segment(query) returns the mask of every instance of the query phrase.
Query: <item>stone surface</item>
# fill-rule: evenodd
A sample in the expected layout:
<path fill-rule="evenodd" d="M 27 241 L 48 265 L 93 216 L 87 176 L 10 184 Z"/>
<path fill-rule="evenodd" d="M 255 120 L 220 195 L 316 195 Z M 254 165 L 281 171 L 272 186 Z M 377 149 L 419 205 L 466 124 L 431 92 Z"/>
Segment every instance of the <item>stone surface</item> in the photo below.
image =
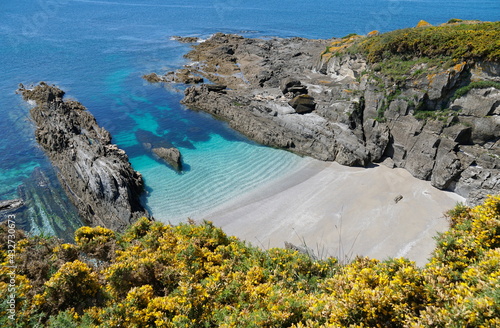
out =
<path fill-rule="evenodd" d="M 179 42 L 184 43 L 194 43 L 202 41 L 199 39 L 201 38 L 189 36 L 185 37 L 179 36 L 172 36 L 172 40 L 173 39 Z"/>
<path fill-rule="evenodd" d="M 302 84 L 299 80 L 289 77 L 287 78 L 282 80 L 280 84 L 280 89 L 283 94 L 286 95 L 290 93 L 291 94 L 295 97 L 303 94 L 307 94 L 308 92 L 307 87 L 303 85 Z"/>
<path fill-rule="evenodd" d="M 308 95 L 299 95 L 295 97 L 289 102 L 290 106 L 295 109 L 295 112 L 299 114 L 305 114 L 314 111 L 316 104 L 313 97 L 312 97 Z"/>
<path fill-rule="evenodd" d="M 56 87 L 47 85 L 43 82 L 31 89 L 23 89 L 19 90 L 25 100 L 35 101 L 36 105 L 30 112 L 32 118 L 36 125 L 35 138 L 58 171 L 58 178 L 71 201 L 75 205 L 86 224 L 98 225 L 119 231 L 123 230 L 139 217 L 148 215 L 140 201 L 140 196 L 143 190 L 143 184 L 141 175 L 133 170 L 124 151 L 111 143 L 111 137 L 108 131 L 98 125 L 92 114 L 80 103 L 73 101 L 66 101 L 62 99 L 64 92 Z"/>
<path fill-rule="evenodd" d="M 405 167 L 413 176 L 423 180 L 428 180 L 431 176 L 435 163 L 436 154 L 440 141 L 436 136 L 425 132 L 423 132 L 411 141 L 415 141 L 409 150 Z"/>
<path fill-rule="evenodd" d="M 486 169 L 475 166 L 470 166 L 461 173 L 460 179 L 456 185 L 455 190 L 458 194 L 464 195 L 468 198 L 468 202 L 472 205 L 478 205 L 483 201 L 488 194 L 498 194 L 498 190 L 500 189 L 500 169 Z"/>
<path fill-rule="evenodd" d="M 452 110 L 460 110 L 462 115 L 479 117 L 479 118 L 495 114 L 499 116 L 500 96 L 500 90 L 490 87 L 490 88 L 470 90 L 466 95 L 456 99 L 451 105 Z"/>
<path fill-rule="evenodd" d="M 180 151 L 176 148 L 168 148 L 160 147 L 158 148 L 152 148 L 152 152 L 171 166 L 178 172 L 182 171 L 182 166 L 181 155 Z"/>
<path fill-rule="evenodd" d="M 172 71 L 167 73 L 164 75 L 159 75 L 155 73 L 147 74 L 142 77 L 146 80 L 151 83 L 168 82 L 188 84 L 196 84 L 204 82 L 204 79 L 201 77 L 192 73 L 191 70 L 186 68 L 187 69 L 182 69 L 175 72 Z"/>
<path fill-rule="evenodd" d="M 457 155 L 456 151 L 458 144 L 448 139 L 441 139 L 437 152 L 436 157 L 435 165 L 433 169 L 432 174 L 431 182 L 434 187 L 441 189 L 447 189 L 454 179 L 460 174 L 462 167 L 460 160 Z"/>
<path fill-rule="evenodd" d="M 188 66 L 193 72 L 218 85 L 228 86 L 223 90 L 212 90 L 208 85 L 194 86 L 187 89 L 182 103 L 192 109 L 204 111 L 229 122 L 230 126 L 258 142 L 322 160 L 335 161 L 345 165 L 366 165 L 371 162 L 383 161 L 394 167 L 405 168 L 417 178 L 431 181 L 437 188 L 453 190 L 475 202 L 486 193 L 500 193 L 500 188 L 489 178 L 478 184 L 468 175 L 467 170 L 471 166 L 483 173 L 500 168 L 500 127 L 499 91 L 493 88 L 472 90 L 466 95 L 450 103 L 456 90 L 476 80 L 497 81 L 498 64 L 478 60 L 459 64 L 450 68 L 429 67 L 424 64 L 416 65 L 411 71 L 428 70 L 429 74 L 409 74 L 395 81 L 393 77 L 385 76 L 360 54 L 348 54 L 330 57 L 321 55 L 332 40 L 309 40 L 301 38 L 281 39 L 247 39 L 240 36 L 217 33 L 210 39 L 196 46 L 185 56 L 194 62 Z M 428 118 L 416 118 L 414 114 L 423 111 L 430 112 Z M 466 187 L 467 181 L 473 183 L 471 188 Z M 443 108 L 451 108 L 447 113 Z"/>
<path fill-rule="evenodd" d="M 167 82 L 167 81 L 164 77 L 159 75 L 155 73 L 151 73 L 149 74 L 143 75 L 143 78 L 147 81 L 151 83 Z"/>

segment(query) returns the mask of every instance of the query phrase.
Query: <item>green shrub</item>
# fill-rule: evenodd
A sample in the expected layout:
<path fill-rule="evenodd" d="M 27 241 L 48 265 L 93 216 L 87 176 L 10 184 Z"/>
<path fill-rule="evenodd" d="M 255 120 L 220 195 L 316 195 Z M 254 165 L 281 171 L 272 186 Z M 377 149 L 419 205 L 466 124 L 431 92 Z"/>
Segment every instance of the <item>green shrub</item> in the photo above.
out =
<path fill-rule="evenodd" d="M 117 238 L 119 249 L 107 268 L 96 270 L 81 260 L 87 257 L 65 263 L 44 284 L 44 289 L 31 292 L 30 279 L 26 277 L 23 267 L 19 265 L 16 323 L 4 321 L 6 306 L 0 302 L 0 322 L 6 326 L 28 327 L 219 327 L 497 327 L 500 323 L 500 196 L 490 196 L 483 205 L 471 208 L 460 205 L 447 214 L 452 225 L 449 231 L 439 235 L 436 247 L 428 264 L 422 268 L 403 258 L 382 261 L 366 258 L 357 258 L 349 264 L 339 264 L 336 259 L 316 260 L 304 254 L 284 249 L 261 250 L 228 236 L 209 222 L 174 226 L 140 220 Z M 8 270 L 4 266 L 0 270 L 0 299 L 7 299 Z M 28 239 L 19 240 L 20 248 L 29 253 L 37 246 Z M 62 245 L 53 245 L 49 253 L 60 254 L 53 251 Z M 6 251 L 0 248 L 2 260 L 6 255 Z"/>
<path fill-rule="evenodd" d="M 365 53 L 370 62 L 379 62 L 387 59 L 393 56 L 425 57 L 434 58 L 444 57 L 457 60 L 475 59 L 479 58 L 494 61 L 500 61 L 500 44 L 496 41 L 500 40 L 500 22 L 484 23 L 434 26 L 423 28 L 411 28 L 393 31 L 359 41 L 359 49 Z"/>

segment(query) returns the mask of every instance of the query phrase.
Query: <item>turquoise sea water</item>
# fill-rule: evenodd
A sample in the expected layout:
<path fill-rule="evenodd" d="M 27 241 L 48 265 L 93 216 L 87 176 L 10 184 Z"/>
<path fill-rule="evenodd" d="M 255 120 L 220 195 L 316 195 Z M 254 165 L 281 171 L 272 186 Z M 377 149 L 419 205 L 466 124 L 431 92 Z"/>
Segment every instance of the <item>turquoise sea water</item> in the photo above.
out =
<path fill-rule="evenodd" d="M 140 78 L 145 73 L 173 70 L 186 63 L 182 56 L 190 47 L 170 40 L 173 35 L 208 37 L 218 31 L 242 34 L 246 36 L 267 36 L 323 38 L 338 37 L 354 32 L 364 34 L 372 30 L 386 31 L 416 25 L 421 18 L 435 25 L 453 18 L 499 20 L 500 4 L 499 0 L 479 1 L 384 0 L 351 1 L 235 0 L 162 1 L 158 0 L 2 0 L 0 4 L 0 142 L 0 199 L 16 198 L 16 188 L 37 166 L 46 167 L 50 164 L 33 140 L 33 128 L 28 115 L 29 106 L 14 92 L 20 82 L 28 85 L 42 80 L 56 84 L 67 92 L 67 96 L 81 101 L 96 117 L 99 123 L 113 134 L 115 143 L 126 150 L 135 169 L 143 173 L 148 191 L 144 201 L 157 218 L 175 222 L 204 211 L 301 165 L 301 158 L 289 153 L 256 145 L 206 114 L 190 111 L 179 104 L 183 91 L 149 84 Z M 137 140 L 136 131 L 145 130 L 178 146 L 183 154 L 187 171 L 182 174 L 177 174 L 149 156 Z"/>

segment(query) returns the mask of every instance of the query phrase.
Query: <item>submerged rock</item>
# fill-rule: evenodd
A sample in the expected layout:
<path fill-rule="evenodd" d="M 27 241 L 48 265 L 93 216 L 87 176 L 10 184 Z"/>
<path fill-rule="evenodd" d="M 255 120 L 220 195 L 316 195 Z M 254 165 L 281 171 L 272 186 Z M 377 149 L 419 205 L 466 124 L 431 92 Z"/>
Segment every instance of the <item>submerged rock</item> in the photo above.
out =
<path fill-rule="evenodd" d="M 178 172 L 182 172 L 182 165 L 181 154 L 179 150 L 171 143 L 163 137 L 158 136 L 151 132 L 146 130 L 138 129 L 135 134 L 138 141 L 142 144 L 145 149 L 151 153 L 153 157 L 160 159 L 171 167 Z"/>
<path fill-rule="evenodd" d="M 202 77 L 194 74 L 188 69 L 184 69 L 174 72 L 169 72 L 164 75 L 159 75 L 154 73 L 143 75 L 143 78 L 147 81 L 151 83 L 158 83 L 162 82 L 171 83 L 196 84 L 201 83 L 204 81 Z"/>
<path fill-rule="evenodd" d="M 53 169 L 43 169 L 38 167 L 33 170 L 31 175 L 23 181 L 22 185 L 18 186 L 18 195 L 23 199 L 25 206 L 16 212 L 16 221 L 20 228 L 33 234 L 53 235 L 68 242 L 73 242 L 74 231 L 84 224 L 79 216 L 78 209 L 71 202 L 61 186 Z"/>
<path fill-rule="evenodd" d="M 147 74 L 142 76 L 143 78 L 144 79 L 149 82 L 152 83 L 166 82 L 165 78 L 164 77 L 159 75 L 155 73 L 150 73 L 152 74 Z"/>
<path fill-rule="evenodd" d="M 73 101 L 66 101 L 62 99 L 64 92 L 55 86 L 50 86 L 43 82 L 31 89 L 22 89 L 18 90 L 25 100 L 32 100 L 36 102 L 36 106 L 30 110 L 32 118 L 36 125 L 35 137 L 57 170 L 57 176 L 66 193 L 86 223 L 94 226 L 98 225 L 120 231 L 140 217 L 149 215 L 140 203 L 140 196 L 143 190 L 142 176 L 137 172 L 133 170 L 124 151 L 111 143 L 111 137 L 108 131 L 98 125 L 93 115 L 80 103 Z"/>
<path fill-rule="evenodd" d="M 184 43 L 193 43 L 200 42 L 201 40 L 200 38 L 196 37 L 192 37 L 172 36 L 172 39 L 179 42 Z"/>
<path fill-rule="evenodd" d="M 289 102 L 290 107 L 291 105 L 295 110 L 295 112 L 299 114 L 305 114 L 314 111 L 316 104 L 313 97 L 312 97 L 308 95 L 299 95 L 295 97 Z"/>

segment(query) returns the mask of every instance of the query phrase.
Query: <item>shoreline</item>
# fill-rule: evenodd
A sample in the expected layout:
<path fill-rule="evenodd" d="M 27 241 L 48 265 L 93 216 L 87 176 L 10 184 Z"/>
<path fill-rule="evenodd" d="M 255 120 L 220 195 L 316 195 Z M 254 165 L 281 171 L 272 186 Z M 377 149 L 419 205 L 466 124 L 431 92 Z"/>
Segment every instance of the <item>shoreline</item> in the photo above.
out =
<path fill-rule="evenodd" d="M 196 221 L 209 220 L 221 228 L 229 235 L 233 235 L 252 244 L 263 248 L 284 247 L 285 241 L 298 246 L 306 245 L 319 257 L 333 256 L 342 261 L 352 260 L 356 255 L 365 256 L 382 260 L 392 257 L 406 257 L 421 266 L 425 264 L 436 245 L 433 237 L 449 228 L 444 212 L 454 207 L 457 202 L 465 202 L 464 198 L 451 192 L 442 191 L 432 186 L 429 181 L 423 181 L 413 177 L 409 172 L 402 168 L 391 169 L 382 165 L 368 168 L 346 167 L 334 162 L 325 162 L 308 158 L 308 163 L 301 167 L 246 194 L 241 195 L 203 215 L 193 217 Z M 402 199 L 396 203 L 395 198 L 401 195 Z"/>

